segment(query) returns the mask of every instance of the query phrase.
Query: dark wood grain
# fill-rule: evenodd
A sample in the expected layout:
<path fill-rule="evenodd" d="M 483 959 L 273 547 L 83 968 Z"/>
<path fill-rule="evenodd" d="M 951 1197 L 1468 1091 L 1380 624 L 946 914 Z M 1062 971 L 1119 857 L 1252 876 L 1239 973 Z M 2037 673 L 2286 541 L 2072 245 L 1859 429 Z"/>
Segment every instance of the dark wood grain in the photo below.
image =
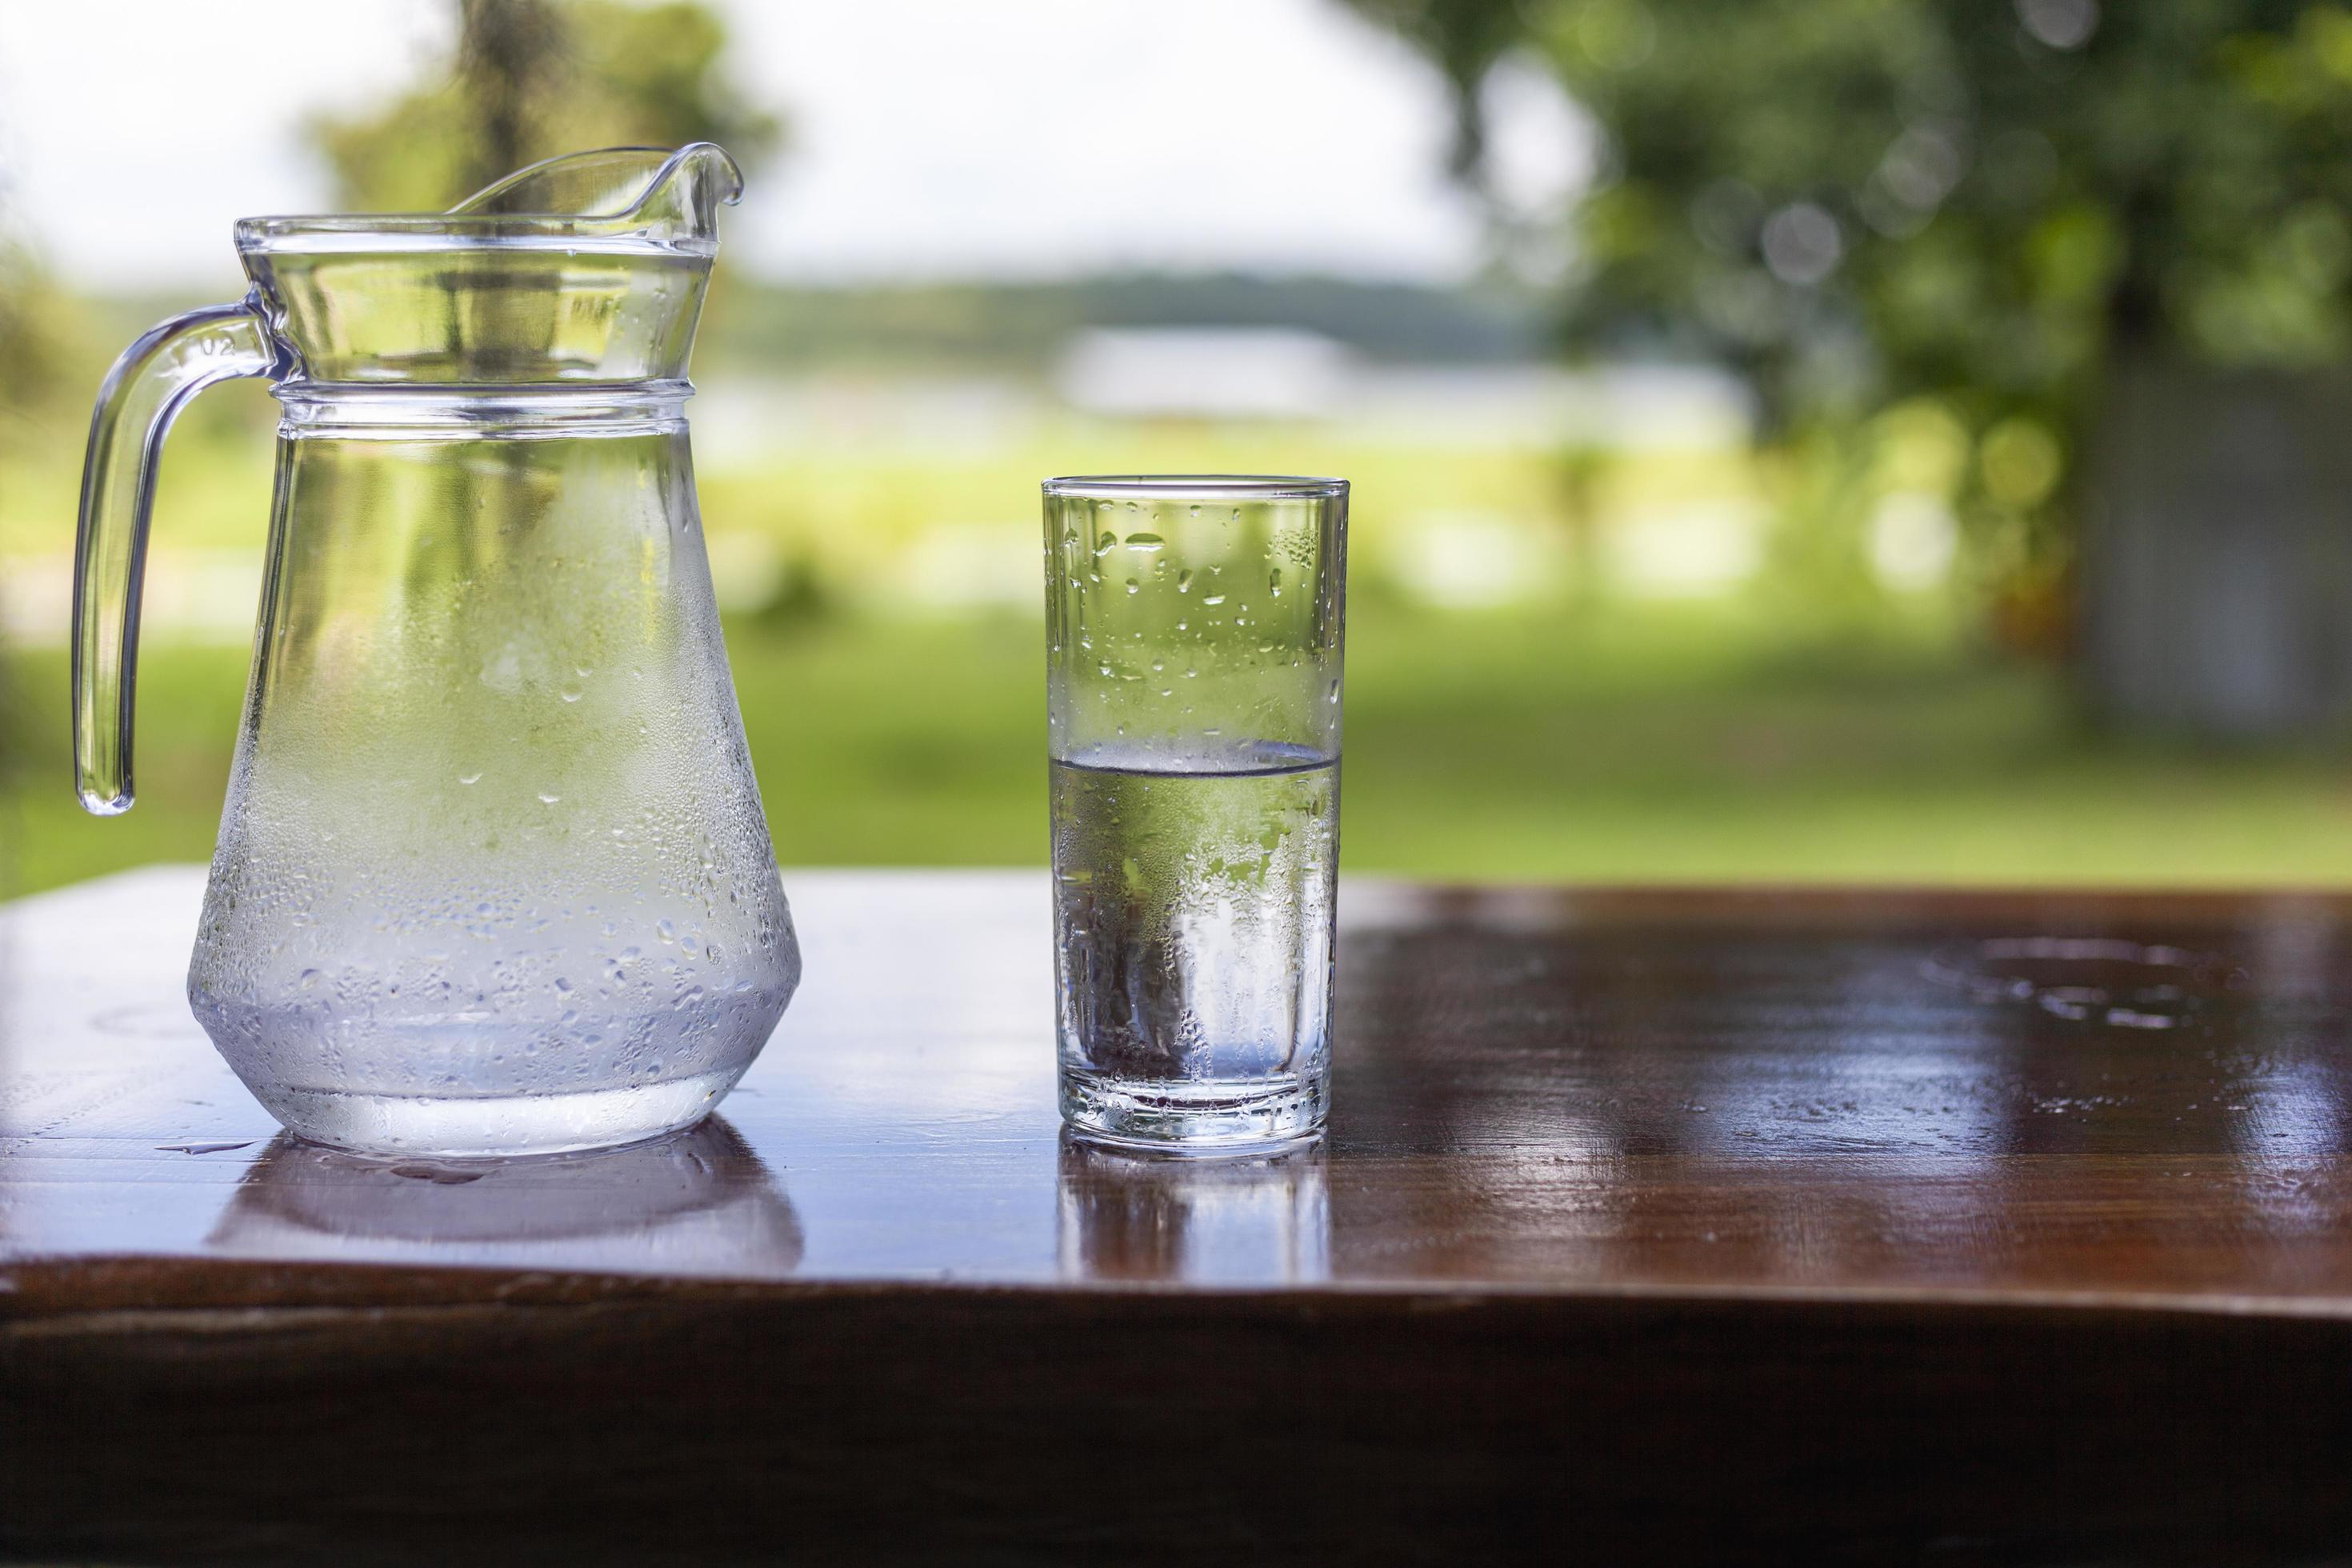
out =
<path fill-rule="evenodd" d="M 1452 890 L 1356 885 L 1345 900 L 1335 1121 L 1324 1145 L 1274 1160 L 1189 1164 L 1118 1155 L 1060 1138 L 1052 1110 L 1045 889 L 1032 874 L 790 876 L 809 978 L 777 1038 L 719 1117 L 685 1139 L 602 1156 L 478 1166 L 358 1160 L 282 1140 L 196 1032 L 178 993 L 198 879 L 176 869 L 116 879 L 13 906 L 0 937 L 0 1550 L 100 1561 L 1193 1561 L 1286 1552 L 1314 1562 L 1536 1557 L 2231 1562 L 2352 1554 L 2352 900 L 2315 895 Z"/>

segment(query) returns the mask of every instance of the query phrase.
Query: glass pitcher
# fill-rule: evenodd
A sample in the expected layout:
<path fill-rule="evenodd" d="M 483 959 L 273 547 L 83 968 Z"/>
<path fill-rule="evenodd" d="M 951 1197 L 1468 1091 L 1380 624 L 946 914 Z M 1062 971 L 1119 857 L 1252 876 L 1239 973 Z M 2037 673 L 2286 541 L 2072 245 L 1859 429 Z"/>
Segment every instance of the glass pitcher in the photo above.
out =
<path fill-rule="evenodd" d="M 532 166 L 440 216 L 245 219 L 236 228 L 249 298 L 163 322 L 124 353 L 99 395 L 82 491 L 73 637 L 77 788 L 93 814 L 128 810 L 141 570 L 163 435 L 189 396 L 221 379 L 268 375 L 283 407 L 255 660 L 188 984 L 195 1016 L 260 1101 L 294 1133 L 355 1151 L 509 1155 L 621 1143 L 696 1122 L 717 1104 L 764 1045 L 795 989 L 801 968 L 724 652 L 694 490 L 684 413 L 687 361 L 715 250 L 716 207 L 739 198 L 740 172 L 720 148 L 589 152 Z"/>

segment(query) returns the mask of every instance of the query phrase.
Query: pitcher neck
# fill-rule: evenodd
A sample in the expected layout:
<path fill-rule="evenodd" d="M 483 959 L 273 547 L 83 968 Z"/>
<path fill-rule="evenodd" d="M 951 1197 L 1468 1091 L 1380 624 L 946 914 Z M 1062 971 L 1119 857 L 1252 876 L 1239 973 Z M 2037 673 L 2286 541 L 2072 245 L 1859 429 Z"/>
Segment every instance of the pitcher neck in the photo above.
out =
<path fill-rule="evenodd" d="M 273 390 L 284 408 L 278 433 L 285 437 L 376 438 L 399 440 L 572 438 L 613 435 L 681 434 L 687 429 L 683 405 L 695 388 L 682 377 L 625 383 L 412 385 L 295 381 L 280 383 Z"/>

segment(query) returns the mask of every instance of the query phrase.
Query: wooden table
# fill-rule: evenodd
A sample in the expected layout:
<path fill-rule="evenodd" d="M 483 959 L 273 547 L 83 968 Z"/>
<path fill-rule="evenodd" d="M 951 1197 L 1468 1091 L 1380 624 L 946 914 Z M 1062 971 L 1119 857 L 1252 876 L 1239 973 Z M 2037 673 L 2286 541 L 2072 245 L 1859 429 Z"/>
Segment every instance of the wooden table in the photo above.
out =
<path fill-rule="evenodd" d="M 1062 1140 L 1053 1112 L 1045 886 L 1041 873 L 790 874 L 808 978 L 775 1040 L 717 1120 L 685 1139 L 596 1158 L 490 1165 L 361 1161 L 285 1141 L 210 1051 L 179 991 L 201 874 L 169 868 L 20 901 L 0 927 L 0 1551 L 109 1562 L 945 1562 L 1661 1560 L 1689 1553 L 1933 1561 L 2232 1560 L 2352 1548 L 2352 900 L 2308 896 L 1454 891 L 1353 883 L 1345 900 L 1337 1111 L 1325 1146 L 1273 1161 L 1201 1164 L 1121 1158 Z"/>

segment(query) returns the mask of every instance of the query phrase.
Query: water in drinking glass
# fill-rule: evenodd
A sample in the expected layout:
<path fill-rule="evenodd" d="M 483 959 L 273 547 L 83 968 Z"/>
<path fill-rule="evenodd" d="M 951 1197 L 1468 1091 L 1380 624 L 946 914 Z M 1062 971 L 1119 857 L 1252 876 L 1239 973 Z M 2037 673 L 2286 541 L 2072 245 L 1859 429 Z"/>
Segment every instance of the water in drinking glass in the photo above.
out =
<path fill-rule="evenodd" d="M 1177 1101 L 1212 1102 L 1287 1079 L 1302 1086 L 1318 1080 L 1328 1050 L 1338 795 L 1336 762 L 1301 747 L 1266 743 L 1245 749 L 1238 765 L 1198 773 L 1120 765 L 1116 755 L 1054 761 L 1052 781 L 1061 1051 L 1066 1074 L 1156 1087 Z"/>

